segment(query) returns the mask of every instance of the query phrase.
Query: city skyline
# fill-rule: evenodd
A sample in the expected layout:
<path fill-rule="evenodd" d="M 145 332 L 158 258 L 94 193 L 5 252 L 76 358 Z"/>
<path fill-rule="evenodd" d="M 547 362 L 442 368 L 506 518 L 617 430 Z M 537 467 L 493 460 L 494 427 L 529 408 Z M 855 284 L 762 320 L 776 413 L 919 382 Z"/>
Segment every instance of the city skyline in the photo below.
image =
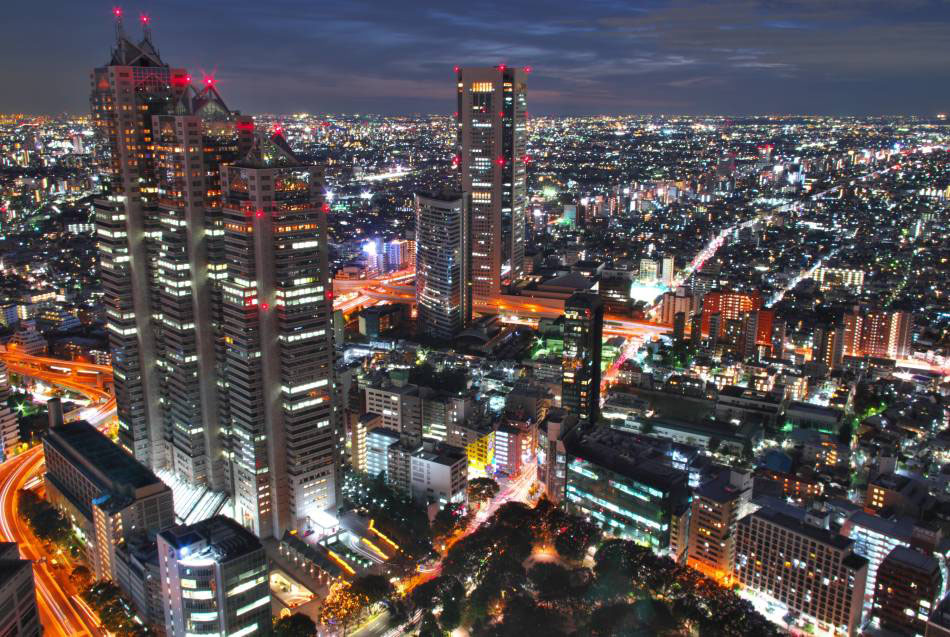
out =
<path fill-rule="evenodd" d="M 454 104 L 444 85 L 454 65 L 532 65 L 532 115 L 642 114 L 725 114 L 932 115 L 947 109 L 950 73 L 935 52 L 950 35 L 950 6 L 933 2 L 869 3 L 776 3 L 741 0 L 712 4 L 681 2 L 617 2 L 605 0 L 589 5 L 522 3 L 510 8 L 497 2 L 447 10 L 424 2 L 405 10 L 376 3 L 334 5 L 330 10 L 293 4 L 230 3 L 225 11 L 215 5 L 128 3 L 124 8 L 127 31 L 137 38 L 140 11 L 148 14 L 172 64 L 215 75 L 223 90 L 248 113 L 312 112 L 401 114 L 428 113 L 451 115 Z M 55 3 L 59 6 L 18 5 L 5 13 L 10 35 L 0 47 L 6 59 L 18 61 L 0 70 L 3 83 L 23 87 L 0 98 L 0 112 L 83 113 L 81 71 L 92 62 L 84 43 L 109 37 L 111 5 Z M 51 39 L 37 52 L 33 44 L 49 10 L 70 27 L 68 37 Z M 245 46 L 258 41 L 263 48 Z"/>

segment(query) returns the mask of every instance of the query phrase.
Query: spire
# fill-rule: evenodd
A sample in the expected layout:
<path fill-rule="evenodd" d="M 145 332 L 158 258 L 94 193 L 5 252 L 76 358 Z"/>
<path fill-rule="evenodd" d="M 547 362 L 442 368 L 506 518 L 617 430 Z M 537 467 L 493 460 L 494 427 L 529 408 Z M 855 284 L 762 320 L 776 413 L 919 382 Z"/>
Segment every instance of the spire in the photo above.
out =
<path fill-rule="evenodd" d="M 149 15 L 145 13 L 140 13 L 140 22 L 142 25 L 143 33 L 143 37 L 144 41 L 151 43 L 151 34 L 150 23 L 151 19 Z"/>
<path fill-rule="evenodd" d="M 114 6 L 112 12 L 115 23 L 115 30 L 117 47 L 121 45 L 121 40 L 125 38 L 123 27 L 123 9 L 119 6 Z"/>

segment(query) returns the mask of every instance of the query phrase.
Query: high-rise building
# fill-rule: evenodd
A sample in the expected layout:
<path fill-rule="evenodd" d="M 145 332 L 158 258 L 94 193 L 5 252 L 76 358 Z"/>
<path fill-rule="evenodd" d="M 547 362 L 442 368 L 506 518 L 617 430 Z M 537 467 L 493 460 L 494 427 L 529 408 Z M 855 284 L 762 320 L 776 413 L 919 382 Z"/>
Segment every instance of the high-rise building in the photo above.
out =
<path fill-rule="evenodd" d="M 725 325 L 725 321 L 741 319 L 743 314 L 759 310 L 762 306 L 761 295 L 757 292 L 737 292 L 722 290 L 718 290 L 705 293 L 702 304 L 702 332 L 716 338 L 721 335 L 721 330 Z M 713 335 L 710 330 L 710 317 L 717 313 L 721 315 L 720 332 Z"/>
<path fill-rule="evenodd" d="M 854 637 L 861 627 L 862 601 L 868 569 L 868 561 L 855 553 L 852 540 L 777 509 L 764 507 L 740 520 L 737 529 L 735 573 L 738 583 L 786 612 L 799 614 L 802 619 L 825 626 L 828 632 Z"/>
<path fill-rule="evenodd" d="M 940 600 L 943 589 L 943 577 L 940 566 L 934 557 L 904 546 L 896 546 L 879 566 L 875 585 L 873 613 L 883 628 L 904 635 L 923 635 L 927 628 L 927 619 Z"/>
<path fill-rule="evenodd" d="M 221 202 L 220 165 L 242 158 L 251 147 L 253 119 L 228 110 L 210 77 L 200 92 L 189 86 L 169 114 L 153 116 L 153 136 L 158 195 L 159 224 L 156 230 L 157 260 L 152 284 L 156 290 L 154 311 L 161 317 L 155 326 L 156 359 L 162 403 L 162 428 L 167 451 L 167 468 L 189 484 L 226 492 L 230 484 L 223 431 L 227 431 L 226 412 L 219 400 L 220 354 L 224 345 L 221 330 L 221 282 L 225 274 Z"/>
<path fill-rule="evenodd" d="M 659 270 L 659 265 L 657 261 L 649 258 L 641 258 L 639 263 L 638 280 L 641 284 L 651 285 L 655 284 L 657 281 Z"/>
<path fill-rule="evenodd" d="M 470 238 L 470 196 L 455 194 L 429 195 L 417 194 L 415 198 L 416 224 L 416 295 L 420 332 L 444 339 L 450 339 L 470 323 L 472 314 L 471 261 Z"/>
<path fill-rule="evenodd" d="M 823 363 L 830 371 L 841 367 L 844 343 L 844 328 L 839 326 L 826 326 L 814 328 L 812 341 L 812 360 Z"/>
<path fill-rule="evenodd" d="M 216 516 L 189 526 L 175 526 L 158 534 L 158 556 L 165 607 L 165 626 L 167 637 L 183 637 L 200 634 L 237 635 L 248 637 L 271 634 L 271 599 L 267 558 L 259 540 L 236 522 L 223 516 Z"/>
<path fill-rule="evenodd" d="M 564 342 L 562 364 L 562 407 L 582 419 L 596 424 L 600 411 L 601 354 L 604 313 L 603 301 L 597 294 L 577 293 L 565 301 Z"/>
<path fill-rule="evenodd" d="M 184 69 L 172 69 L 162 61 L 147 29 L 142 40 L 137 44 L 124 34 L 120 14 L 111 58 L 106 65 L 95 69 L 91 76 L 91 104 L 92 120 L 100 140 L 98 157 L 100 193 L 94 201 L 101 275 L 113 368 L 120 443 L 140 461 L 153 468 L 165 468 L 167 461 L 160 398 L 160 382 L 154 334 L 158 287 L 149 284 L 157 262 L 154 238 L 158 229 L 158 191 L 152 130 L 153 116 L 167 112 L 187 91 L 190 79 Z"/>
<path fill-rule="evenodd" d="M 731 581 L 735 564 L 735 540 L 738 521 L 749 513 L 752 490 L 752 478 L 750 474 L 736 471 L 722 471 L 717 477 L 702 484 L 696 491 L 692 500 L 688 539 L 687 564 L 719 582 Z"/>
<path fill-rule="evenodd" d="M 911 356 L 911 336 L 913 325 L 913 318 L 910 313 L 901 311 L 856 311 L 844 316 L 844 354 L 852 356 L 896 359 Z"/>
<path fill-rule="evenodd" d="M 526 77 L 529 70 L 500 65 L 495 67 L 456 68 L 457 84 L 458 150 L 457 163 L 460 167 L 462 192 L 470 194 L 472 214 L 471 265 L 473 293 L 475 299 L 487 299 L 497 296 L 506 282 L 518 279 L 523 274 L 526 192 L 526 165 L 530 161 L 526 149 L 527 90 Z"/>
<path fill-rule="evenodd" d="M 343 443 L 337 430 L 331 320 L 332 300 L 328 269 L 326 206 L 323 202 L 322 170 L 297 160 L 278 130 L 272 136 L 257 131 L 248 156 L 221 169 L 226 274 L 222 284 L 225 386 L 230 419 L 233 496 L 236 518 L 260 537 L 278 536 L 336 504 L 338 487 L 337 468 Z"/>

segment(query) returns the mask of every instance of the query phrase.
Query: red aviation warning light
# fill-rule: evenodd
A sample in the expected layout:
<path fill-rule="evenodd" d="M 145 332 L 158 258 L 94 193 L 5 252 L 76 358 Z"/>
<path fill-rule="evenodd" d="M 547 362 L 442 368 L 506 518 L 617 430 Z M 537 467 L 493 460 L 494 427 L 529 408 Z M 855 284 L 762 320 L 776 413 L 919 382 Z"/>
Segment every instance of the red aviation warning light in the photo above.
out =
<path fill-rule="evenodd" d="M 262 302 L 260 305 L 261 310 L 263 311 L 267 311 L 269 308 L 270 307 L 268 303 L 266 302 Z"/>
<path fill-rule="evenodd" d="M 256 217 L 259 218 L 263 218 L 265 214 L 263 209 L 258 209 L 255 214 Z"/>
<path fill-rule="evenodd" d="M 283 127 L 279 124 L 275 124 L 273 128 L 273 134 L 276 135 L 282 135 L 283 131 Z"/>
<path fill-rule="evenodd" d="M 326 292 L 326 298 L 327 300 L 331 300 L 334 298 L 334 294 L 332 290 L 330 290 Z"/>
<path fill-rule="evenodd" d="M 122 7 L 116 6 L 111 10 L 113 15 L 117 20 L 121 20 L 123 13 Z"/>
<path fill-rule="evenodd" d="M 500 71 L 505 71 L 507 68 L 508 67 L 504 64 L 501 64 L 496 68 Z"/>
<path fill-rule="evenodd" d="M 504 158 L 502 157 L 500 157 L 496 159 L 496 164 L 500 166 L 504 166 L 505 164 L 506 163 Z"/>
<path fill-rule="evenodd" d="M 150 17 L 149 15 L 145 13 L 141 13 L 139 18 L 142 25 L 147 27 L 150 23 Z"/>
<path fill-rule="evenodd" d="M 330 205 L 327 203 L 323 203 L 322 208 L 322 212 L 327 213 L 331 212 L 330 211 Z"/>
<path fill-rule="evenodd" d="M 532 67 L 530 66 L 525 66 L 523 69 L 524 72 L 528 74 L 530 74 L 532 71 Z"/>
<path fill-rule="evenodd" d="M 452 162 L 453 166 L 457 166 L 461 164 L 460 163 L 461 159 L 459 155 L 455 155 L 452 160 Z"/>
<path fill-rule="evenodd" d="M 461 69 L 459 65 L 455 65 L 452 70 L 456 73 L 458 73 Z"/>

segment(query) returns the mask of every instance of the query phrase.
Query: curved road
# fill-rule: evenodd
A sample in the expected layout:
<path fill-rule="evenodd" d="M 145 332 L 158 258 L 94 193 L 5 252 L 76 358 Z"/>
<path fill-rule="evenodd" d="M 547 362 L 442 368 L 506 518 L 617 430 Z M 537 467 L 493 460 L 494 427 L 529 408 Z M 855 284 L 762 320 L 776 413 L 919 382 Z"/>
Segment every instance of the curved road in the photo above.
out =
<path fill-rule="evenodd" d="M 38 561 L 44 556 L 43 548 L 35 543 L 35 538 L 19 516 L 17 492 L 29 483 L 41 476 L 44 466 L 42 447 L 36 446 L 0 464 L 0 534 L 4 541 L 17 542 L 22 557 L 33 561 L 38 608 L 45 635 L 68 637 L 75 635 L 98 637 L 105 634 L 92 610 L 76 595 L 72 595 L 61 587 L 47 563 Z M 15 354 L 5 352 L 0 354 L 0 358 L 6 361 L 11 372 L 20 373 L 79 392 L 96 401 L 103 401 L 88 420 L 106 426 L 115 414 L 115 399 L 102 389 L 84 383 L 76 372 L 84 367 L 89 371 L 96 370 L 111 379 L 111 368 Z M 40 371 L 52 364 L 71 368 L 73 372 L 63 373 Z"/>

